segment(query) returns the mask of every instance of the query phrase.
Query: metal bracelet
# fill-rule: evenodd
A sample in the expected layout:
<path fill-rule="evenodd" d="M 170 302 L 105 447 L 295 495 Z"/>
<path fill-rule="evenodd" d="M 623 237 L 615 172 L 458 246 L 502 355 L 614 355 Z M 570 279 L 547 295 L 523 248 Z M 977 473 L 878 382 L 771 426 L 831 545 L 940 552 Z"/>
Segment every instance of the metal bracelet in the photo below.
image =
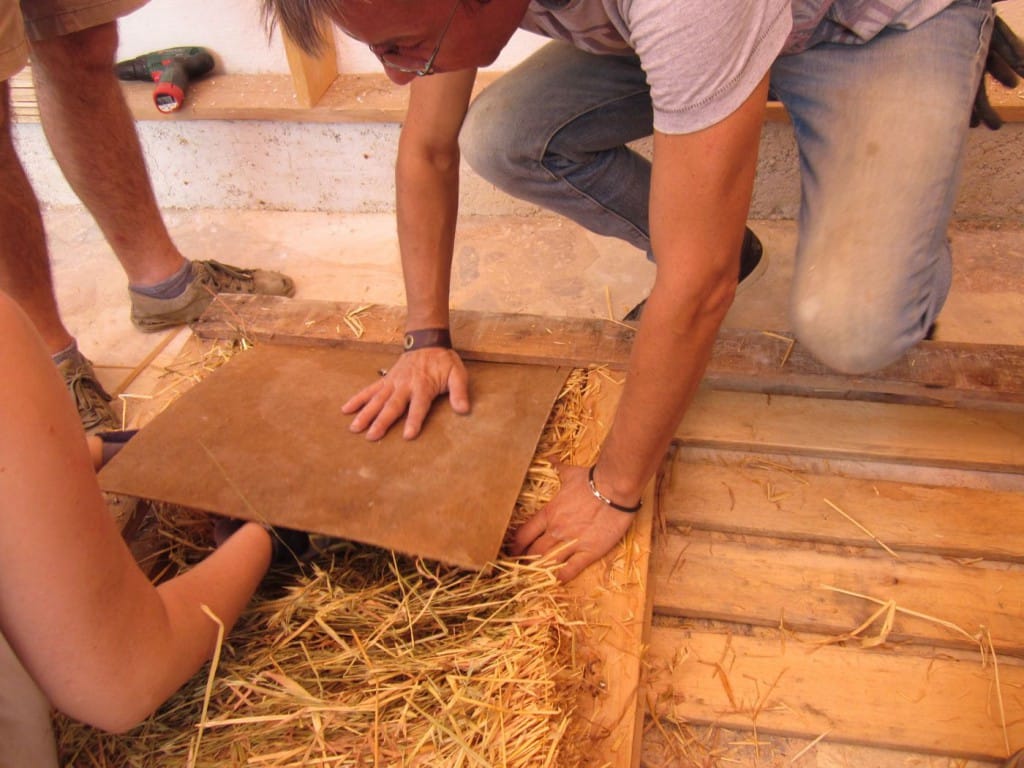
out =
<path fill-rule="evenodd" d="M 633 506 L 622 505 L 615 502 L 601 493 L 597 488 L 594 481 L 595 465 L 591 466 L 588 475 L 588 483 L 591 491 L 595 498 L 610 507 L 619 511 L 627 513 L 634 513 L 640 510 L 643 504 L 642 498 Z"/>

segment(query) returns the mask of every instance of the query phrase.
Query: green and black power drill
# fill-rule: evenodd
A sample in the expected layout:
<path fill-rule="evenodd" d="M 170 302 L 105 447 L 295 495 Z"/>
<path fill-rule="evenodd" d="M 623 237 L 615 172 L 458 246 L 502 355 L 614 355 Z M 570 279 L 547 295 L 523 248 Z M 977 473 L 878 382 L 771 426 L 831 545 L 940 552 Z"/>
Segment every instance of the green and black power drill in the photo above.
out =
<path fill-rule="evenodd" d="M 171 112 L 180 108 L 185 98 L 185 93 L 189 80 L 206 74 L 214 68 L 215 64 L 214 58 L 205 48 L 197 46 L 185 47 L 184 46 L 159 50 L 117 63 L 115 69 L 117 77 L 122 80 L 148 80 L 157 83 L 152 95 L 156 106 L 162 112 Z"/>

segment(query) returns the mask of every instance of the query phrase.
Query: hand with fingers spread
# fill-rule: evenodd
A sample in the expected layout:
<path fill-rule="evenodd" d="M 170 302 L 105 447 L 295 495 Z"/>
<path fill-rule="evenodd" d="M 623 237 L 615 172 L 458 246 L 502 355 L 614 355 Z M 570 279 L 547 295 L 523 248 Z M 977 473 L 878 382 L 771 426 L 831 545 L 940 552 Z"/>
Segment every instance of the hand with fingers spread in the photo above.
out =
<path fill-rule="evenodd" d="M 458 354 L 448 345 L 417 346 L 408 339 L 414 334 L 408 334 L 405 351 L 383 377 L 366 387 L 343 404 L 342 411 L 347 414 L 356 414 L 349 428 L 354 432 L 365 432 L 367 440 L 382 439 L 393 424 L 406 414 L 403 437 L 411 440 L 418 436 L 435 398 L 447 392 L 451 406 L 455 412 L 462 414 L 469 413 L 468 374 Z"/>
<path fill-rule="evenodd" d="M 564 564 L 556 573 L 563 583 L 572 580 L 589 565 L 607 554 L 622 538 L 632 524 L 634 512 L 639 509 L 640 503 L 628 506 L 613 502 L 598 491 L 592 474 L 585 468 L 562 465 L 558 467 L 561 480 L 561 489 L 554 499 L 515 532 L 509 550 L 513 556 L 542 556 L 547 563 Z"/>

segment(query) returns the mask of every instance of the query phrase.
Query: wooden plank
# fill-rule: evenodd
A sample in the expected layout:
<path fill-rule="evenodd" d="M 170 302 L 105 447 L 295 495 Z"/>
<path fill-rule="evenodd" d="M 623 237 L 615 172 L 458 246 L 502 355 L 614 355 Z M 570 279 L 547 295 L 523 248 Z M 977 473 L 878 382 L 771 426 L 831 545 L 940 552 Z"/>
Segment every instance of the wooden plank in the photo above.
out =
<path fill-rule="evenodd" d="M 933 654 L 916 655 L 887 649 L 866 650 L 804 643 L 793 637 L 763 638 L 654 626 L 648 653 L 650 697 L 662 717 L 747 730 L 755 727 L 758 734 L 776 734 L 851 743 L 986 760 L 999 759 L 1024 745 L 1024 703 L 1018 693 L 1024 686 L 1024 666 L 1000 658 L 999 672 L 1007 725 L 1004 739 L 992 667 L 967 657 Z"/>
<path fill-rule="evenodd" d="M 642 748 L 644 707 L 642 694 L 644 671 L 643 650 L 646 646 L 651 622 L 653 596 L 649 577 L 653 523 L 658 513 L 656 485 L 652 483 L 645 492 L 643 505 L 624 541 L 601 560 L 589 567 L 566 587 L 580 599 L 591 638 L 597 649 L 597 658 L 589 665 L 594 681 L 594 690 L 583 694 L 576 717 L 588 725 L 586 736 L 598 745 L 586 766 L 596 768 L 639 768 Z M 604 378 L 596 397 L 592 398 L 590 427 L 585 433 L 571 462 L 585 467 L 596 460 L 621 395 L 622 385 Z"/>
<path fill-rule="evenodd" d="M 26 65 L 23 69 L 8 80 L 9 86 L 9 95 L 11 111 L 14 121 L 25 123 L 40 123 L 39 109 L 35 93 L 33 80 L 30 66 Z"/>
<path fill-rule="evenodd" d="M 653 490 L 649 487 L 644 496 L 645 503 L 625 540 L 602 560 L 591 566 L 567 586 L 583 600 L 585 621 L 597 651 L 597 658 L 587 666 L 596 684 L 595 691 L 584 693 L 576 716 L 587 725 L 587 737 L 599 744 L 586 766 L 616 768 L 639 768 L 643 736 L 644 702 L 643 696 L 645 651 L 649 636 L 653 596 L 649 579 L 652 528 L 657 506 Z"/>
<path fill-rule="evenodd" d="M 325 25 L 322 31 L 324 47 L 319 56 L 311 56 L 301 49 L 287 34 L 282 31 L 282 38 L 291 75 L 294 91 L 299 105 L 306 108 L 313 108 L 337 77 L 336 50 L 333 25 Z"/>
<path fill-rule="evenodd" d="M 1006 122 L 1024 122 L 1024 81 L 1019 82 L 1016 88 L 1007 88 L 990 76 L 986 76 L 987 94 L 990 104 L 999 116 Z"/>
<path fill-rule="evenodd" d="M 897 553 L 928 553 L 954 558 L 1024 562 L 1024 494 L 959 487 L 931 486 L 803 472 L 778 464 L 760 462 L 755 456 L 744 464 L 716 464 L 708 462 L 689 462 L 676 456 L 672 462 L 664 488 L 661 508 L 666 524 L 671 527 L 869 547 L 877 546 L 873 539 L 827 502 L 831 502 Z"/>
<path fill-rule="evenodd" d="M 758 452 L 791 453 L 823 457 L 877 460 L 955 468 L 1024 473 L 1024 416 L 1011 411 L 969 411 L 936 407 L 816 399 L 812 398 L 705 390 L 700 391 L 676 433 L 677 440 L 684 444 Z"/>
<path fill-rule="evenodd" d="M 789 394 L 809 394 L 818 397 L 1024 411 L 1024 347 L 925 341 L 910 350 L 901 361 L 875 374 L 857 377 L 841 377 L 817 363 L 798 345 L 791 348 L 786 339 L 764 332 L 721 329 L 705 379 L 711 388 Z M 452 329 L 456 344 L 465 358 L 500 362 L 553 363 L 577 366 L 600 364 L 624 371 L 636 331 L 622 323 L 590 318 L 558 318 L 535 315 L 488 313 L 452 310 Z M 236 338 L 242 330 L 251 339 L 330 345 L 370 344 L 380 348 L 399 349 L 406 313 L 402 307 L 376 305 L 358 315 L 363 331 L 358 339 L 342 318 L 361 307 L 354 303 L 285 299 L 278 297 L 226 295 L 211 305 L 194 329 L 201 338 Z"/>
<path fill-rule="evenodd" d="M 946 342 L 922 342 L 910 350 L 900 360 L 876 372 L 855 376 L 836 373 L 814 359 L 802 345 L 788 342 L 783 334 L 723 330 L 716 342 L 713 360 L 706 379 L 717 389 L 785 394 L 811 394 L 818 398 L 867 400 L 913 404 L 964 407 L 1024 407 L 1024 347 L 1009 345 L 984 345 Z"/>
<path fill-rule="evenodd" d="M 974 561 L 969 565 L 925 554 L 897 560 L 885 552 L 760 537 L 742 537 L 696 530 L 687 533 L 672 531 L 658 539 L 658 556 L 652 565 L 652 586 L 657 614 L 773 626 L 838 637 L 857 628 L 890 600 L 900 609 L 927 615 L 959 627 L 967 636 L 944 625 L 897 612 L 888 638 L 893 642 L 911 641 L 941 647 L 978 647 L 973 637 L 987 627 L 999 652 L 1024 656 L 1024 566 Z M 870 638 L 881 634 L 883 623 L 881 618 L 862 634 Z M 837 592 L 832 587 L 876 599 L 879 603 Z"/>

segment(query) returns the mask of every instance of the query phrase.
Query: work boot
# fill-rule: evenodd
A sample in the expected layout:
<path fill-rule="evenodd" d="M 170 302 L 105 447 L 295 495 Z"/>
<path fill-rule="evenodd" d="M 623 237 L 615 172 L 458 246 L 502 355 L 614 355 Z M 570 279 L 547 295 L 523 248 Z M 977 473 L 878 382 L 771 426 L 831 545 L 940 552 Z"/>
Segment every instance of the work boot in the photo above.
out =
<path fill-rule="evenodd" d="M 120 421 L 116 416 L 110 406 L 112 398 L 105 390 L 98 380 L 91 364 L 76 348 L 66 359 L 56 365 L 76 405 L 83 428 L 89 434 L 101 430 L 114 430 L 120 428 Z"/>
<path fill-rule="evenodd" d="M 294 293 L 294 281 L 279 272 L 259 269 L 243 269 L 211 260 L 191 261 L 192 279 L 182 294 L 174 298 L 164 299 L 151 297 L 130 288 L 132 322 L 141 331 L 150 332 L 192 323 L 198 319 L 217 293 L 259 294 L 291 297 Z"/>
<path fill-rule="evenodd" d="M 763 269 L 766 265 L 766 261 L 763 256 L 763 247 L 759 239 L 750 229 L 746 227 L 740 257 L 740 265 L 738 278 L 739 288 L 752 284 L 763 273 Z M 628 322 L 633 321 L 640 321 L 646 301 L 645 298 L 629 312 L 623 319 Z"/>

